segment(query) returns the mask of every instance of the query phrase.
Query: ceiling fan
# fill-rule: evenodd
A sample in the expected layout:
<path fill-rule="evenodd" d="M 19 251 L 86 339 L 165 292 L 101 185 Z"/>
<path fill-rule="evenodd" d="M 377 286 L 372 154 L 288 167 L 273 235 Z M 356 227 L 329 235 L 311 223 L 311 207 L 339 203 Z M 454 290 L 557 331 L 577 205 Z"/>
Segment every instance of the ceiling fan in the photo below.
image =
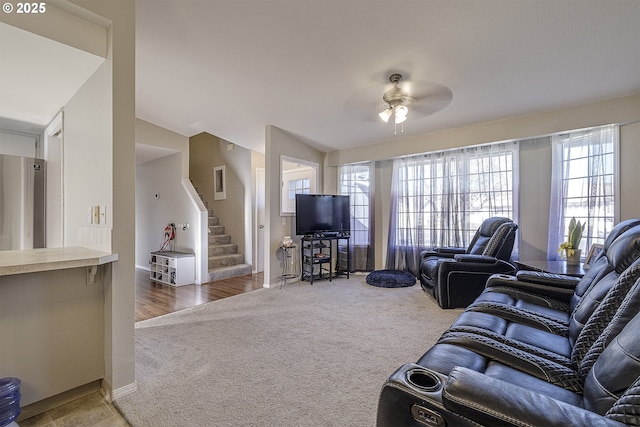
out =
<path fill-rule="evenodd" d="M 367 88 L 358 92 L 345 103 L 345 111 L 354 117 L 368 121 L 383 121 L 387 123 L 392 121 L 397 130 L 397 125 L 401 125 L 401 133 L 403 129 L 403 124 L 407 118 L 418 119 L 435 113 L 447 107 L 453 98 L 452 90 L 434 82 L 406 80 L 401 73 L 391 73 L 388 79 L 388 83 L 383 86 L 379 84 Z"/>
<path fill-rule="evenodd" d="M 382 99 L 387 104 L 387 108 L 380 112 L 378 115 L 386 124 L 393 115 L 394 117 L 394 124 L 402 124 L 406 119 L 410 107 L 415 104 L 415 99 L 401 89 L 399 87 L 399 83 L 402 79 L 402 74 L 394 73 L 389 78 L 389 82 L 393 84 L 393 87 L 384 93 Z"/>

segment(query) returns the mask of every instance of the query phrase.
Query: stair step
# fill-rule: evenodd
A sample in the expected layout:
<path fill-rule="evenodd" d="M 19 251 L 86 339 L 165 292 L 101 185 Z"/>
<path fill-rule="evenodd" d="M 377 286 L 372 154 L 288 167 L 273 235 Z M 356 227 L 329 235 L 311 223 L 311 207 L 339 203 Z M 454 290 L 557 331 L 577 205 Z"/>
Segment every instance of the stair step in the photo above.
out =
<path fill-rule="evenodd" d="M 242 276 L 251 274 L 251 265 L 247 264 L 239 264 L 234 266 L 218 268 L 209 270 L 208 275 L 208 281 L 213 282 L 219 280 L 226 279 L 234 277 Z"/>
<path fill-rule="evenodd" d="M 208 253 L 209 257 L 214 256 L 226 255 L 233 254 L 237 254 L 237 244 L 229 243 L 231 244 L 224 244 L 209 246 Z"/>
<path fill-rule="evenodd" d="M 208 219 L 208 227 L 215 226 L 219 225 L 219 218 L 214 216 L 209 216 Z"/>
<path fill-rule="evenodd" d="M 214 245 L 226 244 L 230 244 L 231 242 L 231 235 L 226 234 L 218 235 L 213 234 L 209 234 L 208 239 L 209 246 Z"/>
<path fill-rule="evenodd" d="M 209 231 L 211 235 L 223 235 L 225 232 L 225 227 L 221 225 L 209 225 Z"/>
<path fill-rule="evenodd" d="M 243 254 L 228 254 L 230 255 L 210 256 L 208 260 L 208 268 L 211 269 L 226 267 L 242 264 L 244 263 L 244 258 Z"/>

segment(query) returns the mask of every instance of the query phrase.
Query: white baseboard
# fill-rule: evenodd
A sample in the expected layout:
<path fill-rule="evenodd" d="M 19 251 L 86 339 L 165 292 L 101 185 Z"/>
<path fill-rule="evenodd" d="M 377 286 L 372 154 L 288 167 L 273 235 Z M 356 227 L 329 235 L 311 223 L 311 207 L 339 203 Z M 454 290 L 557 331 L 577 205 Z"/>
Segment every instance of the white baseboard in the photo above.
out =
<path fill-rule="evenodd" d="M 113 390 L 113 393 L 112 400 L 116 400 L 129 394 L 133 393 L 137 391 L 137 382 L 135 382 L 120 388 Z"/>

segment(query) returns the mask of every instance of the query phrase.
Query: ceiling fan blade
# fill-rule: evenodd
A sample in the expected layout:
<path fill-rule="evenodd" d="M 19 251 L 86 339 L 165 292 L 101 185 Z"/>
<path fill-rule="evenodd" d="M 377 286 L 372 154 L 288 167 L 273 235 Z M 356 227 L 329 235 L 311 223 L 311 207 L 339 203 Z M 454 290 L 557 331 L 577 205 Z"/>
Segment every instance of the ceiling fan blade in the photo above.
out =
<path fill-rule="evenodd" d="M 399 88 L 409 96 L 403 103 L 409 108 L 408 119 L 416 119 L 433 114 L 447 107 L 453 98 L 452 91 L 445 86 L 436 83 L 424 81 L 412 81 L 408 80 L 399 82 Z M 345 112 L 352 117 L 360 120 L 374 122 L 381 122 L 378 114 L 389 106 L 382 99 L 383 94 L 394 86 L 387 83 L 370 86 L 357 92 L 346 101 L 343 106 Z"/>
<path fill-rule="evenodd" d="M 382 99 L 382 94 L 392 86 L 388 84 L 373 85 L 358 91 L 343 104 L 343 110 L 350 116 L 359 120 L 374 122 L 381 122 L 378 114 L 388 106 Z"/>

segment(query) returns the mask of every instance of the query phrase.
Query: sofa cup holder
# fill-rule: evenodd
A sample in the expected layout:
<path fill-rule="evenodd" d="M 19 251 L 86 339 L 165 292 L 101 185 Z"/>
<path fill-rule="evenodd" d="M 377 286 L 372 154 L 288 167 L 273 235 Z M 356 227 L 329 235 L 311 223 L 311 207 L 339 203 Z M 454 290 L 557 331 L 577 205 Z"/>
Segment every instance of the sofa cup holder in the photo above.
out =
<path fill-rule="evenodd" d="M 409 385 L 418 390 L 424 392 L 437 392 L 442 386 L 442 382 L 433 372 L 423 369 L 412 368 L 408 370 L 405 375 L 405 379 Z"/>

